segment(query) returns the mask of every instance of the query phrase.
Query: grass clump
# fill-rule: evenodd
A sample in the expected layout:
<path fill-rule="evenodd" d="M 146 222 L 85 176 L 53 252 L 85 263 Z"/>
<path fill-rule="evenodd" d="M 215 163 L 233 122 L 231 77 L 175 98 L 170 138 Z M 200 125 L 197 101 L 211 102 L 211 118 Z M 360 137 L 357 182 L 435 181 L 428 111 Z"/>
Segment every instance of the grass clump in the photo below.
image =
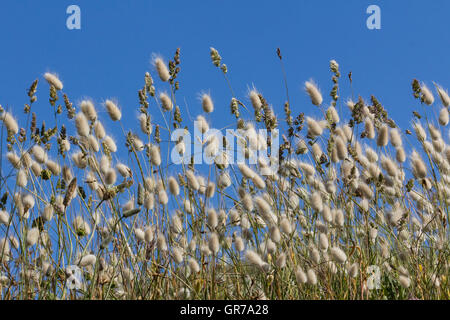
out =
<path fill-rule="evenodd" d="M 54 120 L 51 125 L 38 120 L 37 98 L 38 80 L 34 81 L 28 91 L 29 100 L 24 109 L 26 122 L 19 124 L 10 110 L 0 107 L 2 130 L 0 209 L 0 294 L 2 299 L 390 299 L 449 299 L 449 250 L 450 148 L 447 144 L 449 98 L 446 90 L 436 85 L 440 101 L 435 100 L 431 89 L 415 80 L 412 84 L 413 93 L 422 112 L 413 111 L 412 129 L 400 130 L 374 95 L 368 102 L 360 98 L 347 100 L 348 111 L 342 109 L 339 86 L 340 74 L 338 62 L 331 60 L 332 85 L 330 105 L 312 80 L 305 82 L 305 91 L 322 116 L 306 116 L 290 103 L 286 84 L 285 119 L 279 119 L 262 94 L 253 87 L 242 100 L 234 94 L 227 76 L 228 68 L 217 50 L 211 47 L 211 61 L 223 74 L 231 92 L 230 117 L 245 138 L 237 139 L 247 160 L 262 151 L 279 166 L 274 170 L 262 156 L 253 163 L 233 163 L 226 152 L 231 146 L 207 134 L 211 125 L 204 117 L 215 110 L 211 93 L 201 95 L 196 124 L 202 136 L 189 140 L 185 134 L 170 142 L 173 130 L 190 127 L 177 105 L 178 77 L 180 70 L 180 49 L 167 66 L 161 57 L 155 57 L 154 62 L 160 82 L 155 82 L 149 72 L 145 74 L 143 87 L 138 91 L 139 113 L 135 131 L 123 128 L 121 107 L 115 99 L 105 99 L 104 107 L 114 124 L 115 136 L 123 135 L 117 142 L 105 127 L 93 101 L 84 99 L 78 107 L 71 102 L 57 74 L 45 73 Z M 196 165 L 195 156 L 185 151 L 200 140 L 201 150 L 213 160 L 208 164 Z M 189 160 L 177 165 L 172 162 L 171 151 Z M 161 124 L 152 120 L 160 116 Z"/>

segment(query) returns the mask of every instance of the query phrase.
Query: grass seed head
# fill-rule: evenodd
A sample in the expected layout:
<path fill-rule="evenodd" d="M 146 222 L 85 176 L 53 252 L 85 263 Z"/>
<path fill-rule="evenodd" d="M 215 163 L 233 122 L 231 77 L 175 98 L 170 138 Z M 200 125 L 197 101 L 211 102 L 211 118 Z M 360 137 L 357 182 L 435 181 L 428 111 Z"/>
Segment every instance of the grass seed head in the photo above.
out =
<path fill-rule="evenodd" d="M 173 104 L 171 98 L 165 92 L 161 92 L 159 96 L 159 97 L 161 104 L 163 110 L 166 111 L 172 111 L 173 107 Z"/>
<path fill-rule="evenodd" d="M 305 82 L 305 89 L 307 93 L 310 97 L 312 104 L 316 106 L 320 106 L 322 104 L 323 100 L 322 95 L 314 81 L 310 80 Z"/>
<path fill-rule="evenodd" d="M 50 85 L 54 86 L 56 90 L 62 90 L 63 88 L 63 84 L 56 74 L 48 72 L 44 74 L 44 77 L 45 79 L 49 84 Z"/>
<path fill-rule="evenodd" d="M 213 103 L 210 95 L 205 93 L 206 94 L 202 94 L 201 98 L 203 111 L 207 113 L 209 113 L 213 112 L 214 108 L 214 104 Z"/>
<path fill-rule="evenodd" d="M 81 111 L 82 111 L 89 121 L 94 122 L 96 121 L 97 117 L 97 113 L 94 105 L 92 101 L 90 100 L 83 100 L 80 104 Z"/>
<path fill-rule="evenodd" d="M 27 231 L 26 242 L 26 246 L 28 247 L 33 246 L 38 242 L 39 238 L 39 229 L 35 227 L 35 228 L 30 229 Z"/>
<path fill-rule="evenodd" d="M 434 97 L 432 93 L 427 86 L 423 83 L 422 82 L 420 89 L 421 87 L 422 96 L 421 98 L 424 103 L 428 105 L 432 105 L 434 102 Z"/>
<path fill-rule="evenodd" d="M 161 80 L 161 81 L 166 82 L 170 79 L 170 74 L 166 64 L 165 63 L 161 57 L 154 56 L 156 57 L 153 58 L 153 63 Z"/>
<path fill-rule="evenodd" d="M 122 115 L 122 114 L 119 108 L 115 102 L 111 100 L 107 99 L 104 104 L 109 115 L 112 121 L 118 121 L 121 119 Z"/>

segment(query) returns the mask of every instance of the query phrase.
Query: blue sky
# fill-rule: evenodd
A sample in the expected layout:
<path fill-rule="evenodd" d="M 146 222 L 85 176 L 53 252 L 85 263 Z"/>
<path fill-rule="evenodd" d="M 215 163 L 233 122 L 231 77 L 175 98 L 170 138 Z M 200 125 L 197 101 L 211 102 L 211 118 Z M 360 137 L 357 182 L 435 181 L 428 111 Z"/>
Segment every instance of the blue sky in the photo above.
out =
<path fill-rule="evenodd" d="M 417 78 L 431 86 L 433 80 L 446 88 L 450 87 L 448 73 L 450 69 L 448 26 L 449 0 L 422 1 L 367 1 L 357 0 L 335 1 L 245 1 L 235 0 L 187 1 L 39 1 L 23 0 L 0 2 L 0 104 L 11 109 L 21 119 L 23 104 L 27 102 L 26 90 L 34 79 L 39 77 L 38 98 L 34 111 L 50 110 L 48 103 L 48 86 L 42 78 L 44 72 L 53 71 L 59 74 L 64 83 L 64 90 L 73 102 L 78 102 L 84 97 L 91 97 L 98 105 L 107 98 L 116 96 L 124 112 L 124 125 L 135 126 L 138 105 L 137 90 L 142 87 L 144 72 L 149 71 L 156 77 L 155 71 L 150 63 L 151 53 L 159 53 L 168 60 L 172 57 L 177 47 L 181 47 L 181 88 L 178 92 L 178 100 L 186 121 L 185 100 L 193 116 L 202 112 L 197 93 L 210 90 L 217 109 L 209 118 L 215 128 L 234 123 L 234 119 L 229 110 L 230 92 L 220 72 L 210 63 L 209 46 L 217 48 L 229 68 L 229 78 L 238 97 L 246 103 L 247 87 L 254 84 L 272 105 L 279 116 L 284 118 L 282 106 L 286 98 L 281 68 L 275 52 L 277 47 L 281 48 L 287 75 L 293 113 L 319 114 L 317 108 L 311 105 L 302 88 L 304 81 L 312 78 L 317 81 L 328 104 L 331 86 L 329 60 L 334 58 L 339 62 L 341 71 L 341 97 L 344 101 L 351 95 L 346 75 L 352 70 L 354 93 L 368 99 L 373 93 L 390 112 L 391 117 L 402 127 L 409 126 L 412 110 L 418 107 L 411 93 L 411 79 Z M 66 7 L 76 3 L 81 9 L 81 30 L 67 30 L 66 25 Z M 381 7 L 381 30 L 369 30 L 366 26 L 366 9 L 371 3 Z M 168 89 L 166 84 L 157 83 L 157 89 Z M 107 128 L 114 131 L 113 123 L 107 123 Z"/>

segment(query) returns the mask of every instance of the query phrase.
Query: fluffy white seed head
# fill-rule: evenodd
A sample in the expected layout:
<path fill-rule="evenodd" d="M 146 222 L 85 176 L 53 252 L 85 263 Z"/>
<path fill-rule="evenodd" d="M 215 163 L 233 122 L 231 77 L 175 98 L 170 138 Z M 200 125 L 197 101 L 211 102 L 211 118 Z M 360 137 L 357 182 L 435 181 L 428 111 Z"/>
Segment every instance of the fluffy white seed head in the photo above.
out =
<path fill-rule="evenodd" d="M 104 104 L 110 117 L 112 121 L 118 121 L 121 119 L 122 115 L 122 114 L 119 108 L 115 102 L 111 100 L 107 99 Z"/>
<path fill-rule="evenodd" d="M 126 178 L 131 177 L 132 173 L 131 169 L 129 167 L 122 163 L 117 163 L 116 166 L 116 168 L 120 175 L 124 178 Z"/>
<path fill-rule="evenodd" d="M 184 257 L 183 256 L 183 249 L 179 247 L 173 247 L 172 251 L 172 255 L 175 262 L 175 263 L 179 264 L 183 262 Z"/>
<path fill-rule="evenodd" d="M 281 235 L 280 231 L 278 227 L 274 225 L 271 225 L 269 229 L 269 235 L 271 240 L 275 243 L 279 243 L 281 240 Z"/>
<path fill-rule="evenodd" d="M 327 110 L 327 116 L 331 119 L 333 123 L 339 123 L 340 119 L 339 115 L 335 107 L 334 106 L 330 106 Z"/>
<path fill-rule="evenodd" d="M 148 135 L 152 133 L 152 127 L 150 119 L 150 116 L 143 113 L 141 113 L 138 118 L 140 125 L 141 130 L 143 133 Z"/>
<path fill-rule="evenodd" d="M 327 205 L 323 205 L 322 216 L 324 221 L 328 223 L 331 223 L 333 220 L 333 216 L 332 212 L 328 206 Z"/>
<path fill-rule="evenodd" d="M 229 187 L 232 183 L 230 175 L 227 171 L 223 171 L 219 176 L 217 180 L 217 185 L 219 189 L 224 189 Z"/>
<path fill-rule="evenodd" d="M 411 162 L 413 174 L 416 178 L 420 178 L 422 179 L 426 177 L 427 173 L 427 168 L 424 162 L 420 156 L 416 151 L 413 151 L 411 155 Z"/>
<path fill-rule="evenodd" d="M 171 219 L 171 230 L 176 234 L 180 234 L 183 230 L 183 225 L 180 217 L 178 214 L 174 214 Z"/>
<path fill-rule="evenodd" d="M 24 196 L 23 196 L 22 200 L 22 204 L 24 208 L 25 211 L 29 210 L 33 208 L 35 204 L 35 200 L 33 196 L 33 195 L 28 193 Z"/>
<path fill-rule="evenodd" d="M 208 241 L 208 246 L 210 250 L 211 250 L 213 254 L 217 254 L 220 248 L 219 239 L 218 234 L 214 232 L 210 234 Z"/>
<path fill-rule="evenodd" d="M 21 157 L 21 164 L 24 169 L 29 169 L 31 166 L 33 161 L 30 154 L 27 152 L 22 152 Z"/>
<path fill-rule="evenodd" d="M 10 245 L 7 239 L 8 238 L 0 238 L 0 261 L 5 261 L 5 257 L 7 259 L 9 259 L 10 249 Z"/>
<path fill-rule="evenodd" d="M 209 113 L 213 112 L 214 108 L 214 105 L 210 96 L 211 95 L 204 93 L 206 94 L 202 94 L 201 98 L 203 111 L 207 113 Z"/>
<path fill-rule="evenodd" d="M 97 120 L 94 125 L 94 130 L 96 138 L 101 140 L 102 139 L 105 137 L 106 133 L 104 128 L 101 122 Z"/>
<path fill-rule="evenodd" d="M 421 87 L 422 99 L 425 104 L 430 105 L 434 103 L 434 97 L 432 93 L 427 86 L 423 83 L 422 82 Z"/>
<path fill-rule="evenodd" d="M 132 141 L 134 149 L 139 152 L 144 150 L 144 143 L 142 141 L 137 135 L 133 134 L 132 137 Z"/>
<path fill-rule="evenodd" d="M 196 120 L 196 126 L 199 131 L 203 134 L 207 132 L 209 130 L 209 126 L 206 120 L 203 116 L 199 115 Z"/>
<path fill-rule="evenodd" d="M 356 262 L 354 263 L 349 267 L 348 272 L 349 276 L 353 278 L 356 278 L 358 274 L 359 270 L 359 264 Z"/>
<path fill-rule="evenodd" d="M 105 176 L 105 180 L 106 184 L 111 185 L 113 185 L 116 181 L 117 180 L 117 176 L 116 171 L 112 168 L 111 168 L 107 170 Z"/>
<path fill-rule="evenodd" d="M 161 106 L 164 111 L 170 111 L 173 109 L 173 105 L 172 101 L 166 92 L 161 92 L 159 96 L 160 102 L 161 102 Z"/>
<path fill-rule="evenodd" d="M 0 210 L 0 224 L 8 225 L 10 217 L 9 213 L 3 210 Z"/>
<path fill-rule="evenodd" d="M 266 185 L 263 179 L 257 174 L 256 173 L 252 180 L 256 187 L 260 189 L 265 189 Z"/>
<path fill-rule="evenodd" d="M 188 170 L 187 172 L 186 170 L 186 176 L 188 184 L 189 187 L 195 191 L 197 191 L 200 187 L 199 183 L 193 171 L 192 170 Z"/>
<path fill-rule="evenodd" d="M 52 160 L 48 160 L 46 163 L 47 168 L 52 172 L 52 174 L 56 176 L 60 175 L 61 171 L 61 168 L 58 163 Z"/>
<path fill-rule="evenodd" d="M 387 145 L 389 140 L 388 132 L 388 128 L 386 124 L 383 124 L 379 130 L 378 132 L 377 145 L 379 147 L 383 147 Z"/>
<path fill-rule="evenodd" d="M 307 275 L 300 266 L 296 268 L 295 274 L 296 280 L 299 285 L 307 283 L 308 279 Z"/>
<path fill-rule="evenodd" d="M 19 169 L 20 167 L 21 161 L 19 156 L 14 152 L 8 152 L 7 154 L 7 158 L 10 163 L 14 168 Z"/>
<path fill-rule="evenodd" d="M 26 187 L 28 180 L 27 174 L 25 170 L 21 169 L 17 172 L 16 182 L 17 186 L 22 187 L 22 188 Z"/>
<path fill-rule="evenodd" d="M 402 146 L 402 139 L 400 133 L 400 131 L 396 128 L 392 128 L 390 131 L 390 140 L 392 145 L 397 148 L 398 147 Z"/>
<path fill-rule="evenodd" d="M 92 101 L 90 100 L 83 100 L 80 104 L 81 111 L 82 111 L 89 121 L 95 122 L 97 118 L 97 113 L 94 105 Z"/>
<path fill-rule="evenodd" d="M 148 243 L 152 242 L 153 238 L 154 240 L 154 236 L 153 227 L 151 226 L 147 226 L 144 231 L 144 240 Z"/>
<path fill-rule="evenodd" d="M 396 160 L 401 163 L 405 162 L 406 160 L 406 154 L 403 148 L 404 147 L 399 147 L 397 148 L 396 149 Z"/>
<path fill-rule="evenodd" d="M 389 175 L 393 177 L 397 176 L 398 172 L 398 168 L 394 161 L 393 161 L 388 157 L 384 155 L 382 155 L 381 158 L 381 163 L 383 168 Z"/>
<path fill-rule="evenodd" d="M 319 191 L 315 191 L 311 196 L 310 200 L 310 204 L 313 210 L 317 211 L 318 212 L 322 212 L 323 208 L 323 204 L 321 195 Z"/>
<path fill-rule="evenodd" d="M 314 264 L 319 264 L 321 258 L 319 250 L 314 246 L 312 246 L 309 251 L 309 255 Z"/>
<path fill-rule="evenodd" d="M 122 211 L 125 212 L 131 210 L 135 208 L 135 202 L 134 204 L 135 200 L 133 195 L 122 207 Z"/>
<path fill-rule="evenodd" d="M 191 214 L 194 212 L 194 207 L 189 199 L 185 199 L 183 202 L 184 210 L 186 213 Z"/>
<path fill-rule="evenodd" d="M 347 141 L 352 141 L 353 138 L 354 140 L 354 136 L 352 128 L 350 128 L 348 124 L 346 124 L 342 126 L 343 133 L 344 133 L 347 138 Z"/>
<path fill-rule="evenodd" d="M 141 242 L 145 241 L 145 232 L 140 228 L 135 228 L 134 231 L 134 235 L 135 233 L 136 240 Z"/>
<path fill-rule="evenodd" d="M 328 239 L 326 234 L 324 233 L 320 233 L 319 238 L 319 248 L 323 251 L 327 251 L 328 247 Z"/>
<path fill-rule="evenodd" d="M 253 179 L 253 178 L 256 174 L 255 172 L 244 163 L 240 163 L 239 165 L 238 163 L 238 168 L 239 168 L 243 176 L 248 179 Z"/>
<path fill-rule="evenodd" d="M 80 151 L 73 154 L 72 155 L 72 160 L 77 168 L 82 169 L 86 168 L 87 164 L 87 158 L 82 155 L 84 154 Z"/>
<path fill-rule="evenodd" d="M 336 225 L 341 227 L 343 226 L 345 222 L 345 218 L 344 215 L 343 210 L 339 209 L 335 211 L 333 222 Z"/>
<path fill-rule="evenodd" d="M 218 225 L 218 216 L 216 211 L 212 208 L 208 210 L 207 215 L 207 221 L 208 225 L 211 229 L 215 229 Z"/>
<path fill-rule="evenodd" d="M 251 102 L 254 109 L 256 110 L 260 110 L 262 107 L 261 99 L 259 98 L 259 94 L 257 90 L 253 89 L 254 90 L 250 90 L 249 94 L 249 98 Z"/>
<path fill-rule="evenodd" d="M 199 186 L 198 192 L 203 195 L 205 194 L 207 185 L 206 186 L 206 181 L 204 177 L 200 175 L 197 175 L 196 178 L 198 182 Z"/>
<path fill-rule="evenodd" d="M 97 258 L 96 257 L 94 254 L 88 254 L 81 258 L 79 262 L 79 266 L 82 267 L 94 266 L 96 262 Z"/>
<path fill-rule="evenodd" d="M 36 226 L 35 228 L 29 229 L 27 233 L 26 239 L 26 243 L 27 247 L 34 246 L 37 242 L 39 238 L 39 230 Z"/>
<path fill-rule="evenodd" d="M 65 139 L 61 139 L 61 148 L 62 152 L 65 152 L 70 151 L 70 144 L 69 140 Z"/>
<path fill-rule="evenodd" d="M 25 169 L 29 169 L 31 166 L 33 162 L 33 161 L 29 152 L 22 152 L 21 157 L 21 163 L 23 168 Z"/>
<path fill-rule="evenodd" d="M 51 85 L 55 87 L 56 90 L 62 90 L 63 88 L 63 84 L 57 75 L 53 73 L 48 72 L 44 74 L 44 76 L 45 80 Z"/>
<path fill-rule="evenodd" d="M 450 98 L 448 94 L 447 90 L 445 90 L 441 87 L 437 86 L 437 90 L 443 105 L 445 106 L 443 107 L 449 107 L 450 105 Z"/>
<path fill-rule="evenodd" d="M 284 234 L 289 235 L 291 234 L 293 230 L 292 225 L 288 218 L 284 217 L 280 220 L 280 229 Z"/>
<path fill-rule="evenodd" d="M 84 220 L 82 216 L 78 216 L 73 220 L 72 224 L 75 231 L 79 236 L 86 236 L 90 234 L 91 233 L 91 229 L 89 223 L 88 223 Z"/>
<path fill-rule="evenodd" d="M 319 136 L 322 134 L 323 130 L 322 126 L 317 121 L 310 117 L 306 117 L 306 119 L 308 127 L 308 135 L 312 136 L 313 137 Z"/>
<path fill-rule="evenodd" d="M 208 183 L 206 190 L 206 197 L 208 198 L 212 198 L 214 196 L 215 192 L 215 187 L 216 187 L 215 183 L 211 181 L 211 182 Z"/>
<path fill-rule="evenodd" d="M 439 121 L 440 125 L 445 126 L 449 123 L 449 111 L 447 107 L 443 107 L 440 111 L 439 116 Z"/>
<path fill-rule="evenodd" d="M 330 249 L 330 251 L 331 255 L 335 262 L 336 261 L 338 263 L 344 263 L 347 259 L 347 257 L 344 251 L 338 247 L 334 247 Z"/>
<path fill-rule="evenodd" d="M 428 127 L 432 140 L 435 140 L 441 138 L 441 134 L 440 130 L 433 125 L 434 124 L 429 123 Z"/>
<path fill-rule="evenodd" d="M 156 57 L 153 59 L 153 63 L 161 80 L 161 81 L 165 82 L 169 80 L 170 78 L 170 74 L 166 64 L 165 63 L 161 57 Z"/>
<path fill-rule="evenodd" d="M 372 163 L 376 163 L 378 160 L 378 154 L 371 148 L 367 146 L 366 145 L 365 151 L 367 159 Z"/>
<path fill-rule="evenodd" d="M 53 218 L 54 210 L 53 205 L 50 204 L 45 206 L 43 211 L 42 213 L 42 217 L 45 221 L 49 221 Z"/>
<path fill-rule="evenodd" d="M 399 277 L 399 281 L 400 285 L 404 288 L 409 288 L 410 284 L 411 284 L 411 280 L 408 276 L 400 275 Z"/>
<path fill-rule="evenodd" d="M 371 118 L 366 116 L 364 124 L 365 126 L 365 131 L 366 137 L 370 139 L 374 139 L 375 137 L 375 130 L 373 122 Z"/>
<path fill-rule="evenodd" d="M 14 117 L 9 112 L 5 112 L 2 116 L 1 120 L 3 120 L 4 124 L 9 132 L 16 134 L 20 131 L 19 130 L 18 124 Z"/>
<path fill-rule="evenodd" d="M 425 141 L 427 136 L 426 132 L 422 125 L 421 126 L 420 122 L 413 122 L 413 128 L 419 141 Z"/>
<path fill-rule="evenodd" d="M 156 145 L 151 145 L 149 151 L 150 149 L 150 155 L 151 161 L 154 166 L 160 166 L 161 164 L 161 157 L 159 147 Z"/>
<path fill-rule="evenodd" d="M 309 268 L 307 272 L 307 283 L 311 285 L 316 285 L 317 283 L 317 278 L 316 274 L 313 269 Z"/>
<path fill-rule="evenodd" d="M 274 215 L 271 208 L 269 204 L 263 197 L 259 196 L 257 197 L 256 197 L 254 201 L 257 207 L 258 211 L 258 212 L 262 218 L 266 221 L 266 223 L 272 224 L 276 224 L 278 221 L 276 215 Z"/>
<path fill-rule="evenodd" d="M 99 152 L 100 148 L 97 138 L 94 135 L 90 134 L 87 138 L 88 146 L 89 144 L 89 149 L 93 151 L 94 152 Z"/>
<path fill-rule="evenodd" d="M 100 161 L 100 171 L 105 174 L 111 167 L 111 162 L 109 158 L 105 155 L 102 155 Z M 97 163 L 97 159 L 94 159 L 95 163 Z M 98 166 L 97 164 L 96 166 Z"/>
<path fill-rule="evenodd" d="M 248 248 L 245 254 L 246 259 L 252 264 L 256 266 L 261 268 L 264 264 L 264 262 L 260 256 L 254 251 Z"/>
<path fill-rule="evenodd" d="M 75 126 L 77 129 L 78 134 L 83 137 L 88 137 L 89 135 L 89 124 L 87 119 L 84 113 L 80 112 L 76 115 L 75 120 Z"/>
<path fill-rule="evenodd" d="M 346 102 L 346 106 L 348 107 L 350 111 L 353 111 L 355 104 L 355 103 L 352 99 L 348 99 Z"/>
<path fill-rule="evenodd" d="M 179 185 L 177 181 L 174 177 L 170 176 L 168 180 L 169 190 L 173 196 L 178 196 L 180 192 Z"/>
<path fill-rule="evenodd" d="M 193 273 L 197 273 L 200 272 L 200 267 L 198 263 L 195 259 L 191 257 L 190 259 L 189 257 L 188 263 L 189 267 Z"/>
<path fill-rule="evenodd" d="M 162 232 L 158 231 L 157 234 L 156 243 L 158 250 L 162 251 L 164 252 L 168 250 L 168 248 L 165 236 L 164 235 Z"/>
<path fill-rule="evenodd" d="M 242 252 L 245 248 L 245 245 L 243 240 L 242 237 L 238 236 L 234 239 L 234 242 L 235 248 L 238 252 Z"/>
<path fill-rule="evenodd" d="M 109 136 L 105 136 L 103 140 L 103 144 L 107 147 L 110 152 L 117 152 L 117 146 L 115 142 L 112 137 L 108 135 Z"/>
<path fill-rule="evenodd" d="M 185 140 L 179 140 L 176 144 L 175 146 L 176 150 L 180 156 L 184 155 L 184 154 L 186 151 L 186 145 L 184 141 Z"/>
<path fill-rule="evenodd" d="M 344 160 L 347 158 L 348 152 L 346 144 L 340 136 L 337 136 L 335 141 L 336 147 L 337 157 L 338 155 L 339 160 Z"/>
<path fill-rule="evenodd" d="M 307 93 L 310 97 L 311 101 L 313 105 L 319 106 L 322 104 L 323 100 L 322 95 L 317 86 L 312 80 L 305 82 L 305 89 Z"/>
<path fill-rule="evenodd" d="M 286 255 L 283 251 L 277 258 L 275 262 L 276 266 L 280 269 L 282 269 L 286 267 Z"/>

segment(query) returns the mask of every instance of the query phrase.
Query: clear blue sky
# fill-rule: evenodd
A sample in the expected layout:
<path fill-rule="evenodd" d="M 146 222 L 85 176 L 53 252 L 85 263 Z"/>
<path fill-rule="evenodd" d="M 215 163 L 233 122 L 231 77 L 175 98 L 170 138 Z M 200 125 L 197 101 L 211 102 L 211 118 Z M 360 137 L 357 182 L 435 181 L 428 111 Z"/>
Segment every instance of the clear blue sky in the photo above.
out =
<path fill-rule="evenodd" d="M 44 72 L 53 71 L 59 74 L 64 83 L 64 90 L 75 103 L 86 96 L 98 103 L 109 97 L 117 97 L 124 112 L 125 125 L 134 126 L 138 107 L 137 90 L 142 87 L 144 72 L 149 71 L 156 75 L 149 61 L 152 53 L 159 53 L 168 60 L 172 57 L 177 47 L 181 47 L 181 68 L 179 97 L 185 98 L 193 116 L 201 112 L 197 94 L 203 90 L 210 90 L 217 109 L 210 118 L 216 128 L 235 122 L 229 111 L 230 92 L 220 72 L 210 63 L 209 46 L 217 48 L 228 66 L 232 85 L 238 97 L 245 100 L 247 87 L 253 84 L 263 93 L 280 117 L 284 117 L 282 106 L 285 100 L 285 91 L 280 65 L 275 52 L 277 47 L 281 48 L 287 74 L 293 112 L 318 113 L 317 108 L 313 107 L 302 89 L 302 83 L 312 77 L 317 81 L 324 95 L 326 104 L 330 101 L 328 94 L 331 88 L 329 60 L 336 59 L 340 65 L 342 76 L 342 96 L 344 100 L 350 96 L 346 73 L 353 71 L 354 91 L 368 100 L 373 93 L 391 113 L 391 117 L 403 127 L 409 124 L 413 107 L 418 105 L 411 95 L 411 79 L 417 78 L 431 86 L 433 81 L 450 88 L 449 29 L 448 15 L 450 6 L 449 0 L 417 1 L 370 1 L 356 0 L 334 1 L 253 1 L 231 0 L 191 1 L 62 1 L 0 1 L 0 103 L 20 116 L 27 100 L 26 90 L 35 78 L 40 77 L 36 110 L 48 108 L 48 86 L 42 78 Z M 369 30 L 366 26 L 366 7 L 375 3 L 381 7 L 381 30 Z M 81 30 L 67 30 L 66 25 L 66 9 L 72 3 L 81 7 Z M 184 100 L 179 101 L 186 120 Z M 158 82 L 157 89 L 167 89 Z M 115 129 L 110 122 L 106 128 Z"/>

